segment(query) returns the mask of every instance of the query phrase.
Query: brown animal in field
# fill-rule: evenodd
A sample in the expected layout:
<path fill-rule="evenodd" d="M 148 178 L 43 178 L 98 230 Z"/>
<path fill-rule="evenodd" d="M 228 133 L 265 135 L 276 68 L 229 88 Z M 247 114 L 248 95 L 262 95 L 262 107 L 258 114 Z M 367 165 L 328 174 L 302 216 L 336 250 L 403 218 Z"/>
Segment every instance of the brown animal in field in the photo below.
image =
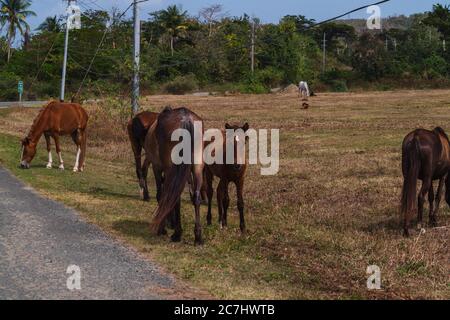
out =
<path fill-rule="evenodd" d="M 59 136 L 70 135 L 77 147 L 76 163 L 73 169 L 74 172 L 81 172 L 84 168 L 87 141 L 86 135 L 86 131 L 88 120 L 88 114 L 79 104 L 71 103 L 64 103 L 55 101 L 51 101 L 41 109 L 34 121 L 27 135 L 22 141 L 22 153 L 20 165 L 24 169 L 28 169 L 36 153 L 37 145 L 42 135 L 44 135 L 46 140 L 49 159 L 46 167 L 51 170 L 53 161 L 51 151 L 51 138 L 54 139 L 57 153 L 59 158 L 59 168 L 64 170 L 64 163 L 62 157 L 59 140 Z"/>
<path fill-rule="evenodd" d="M 447 176 L 450 169 L 450 143 L 448 137 L 442 128 L 437 127 L 432 131 L 422 129 L 418 129 L 408 134 L 403 141 L 402 150 L 402 169 L 404 180 L 402 195 L 401 211 L 403 219 L 404 236 L 409 236 L 409 227 L 412 216 L 417 210 L 418 218 L 418 226 L 421 227 L 425 197 L 428 192 L 428 198 L 430 206 L 429 222 L 431 226 L 437 226 L 437 216 L 445 182 L 446 184 L 446 200 L 450 207 L 450 178 Z M 439 180 L 439 185 L 437 191 L 436 199 L 433 186 L 433 180 Z M 418 179 L 422 180 L 422 185 L 418 196 L 416 187 Z M 415 204 L 418 203 L 418 211 Z M 436 201 L 435 208 L 433 201 Z"/>
<path fill-rule="evenodd" d="M 203 122 L 201 118 L 191 111 L 185 108 L 181 108 L 173 109 L 167 106 L 159 115 L 156 122 L 152 125 L 148 131 L 144 146 L 146 156 L 143 167 L 144 172 L 151 163 L 153 168 L 157 185 L 158 205 L 151 229 L 159 235 L 165 234 L 165 223 L 169 217 L 174 227 L 174 233 L 171 237 L 171 240 L 176 242 L 181 241 L 182 232 L 180 206 L 181 208 L 181 194 L 191 174 L 192 174 L 194 190 L 193 202 L 195 209 L 195 226 L 194 230 L 195 240 L 195 244 L 203 244 L 200 215 L 201 190 L 203 181 L 203 140 L 197 141 L 198 148 L 192 147 L 190 154 L 186 155 L 189 159 L 188 163 L 183 161 L 179 164 L 175 164 L 172 158 L 172 151 L 180 142 L 176 141 L 172 141 L 172 134 L 179 129 L 184 129 L 190 136 L 192 146 L 194 143 L 194 134 L 195 122 L 201 125 L 202 129 L 199 139 L 202 139 L 203 133 Z M 198 163 L 195 163 L 194 159 L 199 159 Z"/>
<path fill-rule="evenodd" d="M 158 113 L 145 111 L 138 114 L 132 119 L 128 122 L 127 129 L 128 134 L 129 138 L 132 148 L 135 160 L 136 174 L 138 179 L 141 192 L 144 201 L 149 201 L 150 199 L 147 183 L 148 167 L 143 172 L 142 159 L 142 151 L 144 147 L 145 139 L 147 135 L 149 128 L 157 121 Z"/>
<path fill-rule="evenodd" d="M 227 226 L 227 214 L 230 200 L 228 190 L 230 182 L 232 182 L 236 185 L 237 197 L 237 203 L 240 219 L 240 231 L 245 234 L 246 228 L 244 214 L 244 203 L 243 192 L 247 163 L 247 159 L 238 159 L 237 145 L 239 141 L 237 139 L 233 142 L 234 150 L 234 164 L 226 164 L 226 147 L 227 143 L 226 139 L 226 135 L 224 131 L 222 132 L 224 142 L 223 145 L 223 164 L 209 164 L 205 166 L 206 191 L 208 200 L 207 224 L 211 226 L 212 220 L 211 208 L 213 193 L 213 183 L 214 175 L 220 179 L 217 191 L 217 197 L 219 216 L 219 223 L 222 228 Z M 250 128 L 247 122 L 242 127 L 234 125 L 225 124 L 225 129 L 235 131 L 241 129 L 244 133 Z"/>

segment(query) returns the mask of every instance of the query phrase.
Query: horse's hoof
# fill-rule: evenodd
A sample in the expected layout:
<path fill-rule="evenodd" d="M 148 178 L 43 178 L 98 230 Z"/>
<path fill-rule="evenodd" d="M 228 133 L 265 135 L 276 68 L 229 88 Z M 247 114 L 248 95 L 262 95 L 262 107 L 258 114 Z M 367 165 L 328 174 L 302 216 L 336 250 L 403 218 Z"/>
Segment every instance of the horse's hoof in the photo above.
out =
<path fill-rule="evenodd" d="M 420 230 L 422 229 L 422 225 L 423 224 L 419 223 L 417 225 L 417 230 L 421 231 Z"/>
<path fill-rule="evenodd" d="M 195 239 L 195 244 L 196 246 L 200 246 L 204 244 L 204 241 L 201 239 Z"/>
<path fill-rule="evenodd" d="M 50 164 L 47 164 L 46 168 L 48 169 L 52 169 L 52 164 L 48 163 Z"/>
<path fill-rule="evenodd" d="M 78 168 L 74 167 L 73 170 L 73 172 L 77 172 L 80 170 Z"/>
<path fill-rule="evenodd" d="M 65 170 L 64 165 L 60 165 L 59 168 L 59 170 Z"/>

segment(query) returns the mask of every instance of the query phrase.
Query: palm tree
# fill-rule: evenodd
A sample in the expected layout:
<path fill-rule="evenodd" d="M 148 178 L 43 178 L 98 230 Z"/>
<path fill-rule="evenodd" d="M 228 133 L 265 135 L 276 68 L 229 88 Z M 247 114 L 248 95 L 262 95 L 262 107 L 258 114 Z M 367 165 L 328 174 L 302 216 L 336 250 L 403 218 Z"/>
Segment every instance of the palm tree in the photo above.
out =
<path fill-rule="evenodd" d="M 56 15 L 52 17 L 47 17 L 38 27 L 36 30 L 44 32 L 58 33 L 62 30 L 61 23 L 61 18 L 58 18 Z"/>
<path fill-rule="evenodd" d="M 11 50 L 12 44 L 16 38 L 17 30 L 23 36 L 25 33 L 30 31 L 30 27 L 26 20 L 27 17 L 36 15 L 33 11 L 29 10 L 31 3 L 29 0 L 0 0 L 0 27 L 2 28 L 6 26 L 7 45 L 8 49 L 7 62 L 9 62 L 11 57 Z"/>
<path fill-rule="evenodd" d="M 170 37 L 170 43 L 171 53 L 173 57 L 174 51 L 174 42 L 177 37 L 187 29 L 186 18 L 187 20 L 187 11 L 183 11 L 181 6 L 171 5 L 166 10 L 162 10 L 151 14 L 154 18 L 157 23 L 158 23 L 166 30 Z"/>

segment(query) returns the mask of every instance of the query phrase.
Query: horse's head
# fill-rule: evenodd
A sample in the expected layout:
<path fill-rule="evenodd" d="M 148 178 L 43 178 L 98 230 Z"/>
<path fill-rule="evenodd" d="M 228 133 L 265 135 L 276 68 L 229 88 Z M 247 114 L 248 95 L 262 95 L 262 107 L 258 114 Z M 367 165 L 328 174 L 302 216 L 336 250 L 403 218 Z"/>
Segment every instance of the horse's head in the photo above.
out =
<path fill-rule="evenodd" d="M 28 169 L 30 168 L 30 164 L 34 157 L 36 153 L 36 149 L 37 145 L 27 137 L 21 141 L 22 154 L 21 152 L 21 154 L 20 165 L 22 169 Z"/>
<path fill-rule="evenodd" d="M 236 125 L 231 125 L 226 122 L 225 127 L 226 130 L 232 130 L 235 132 L 234 139 L 234 155 L 233 168 L 236 170 L 240 170 L 246 162 L 245 161 L 245 145 L 248 137 L 244 134 L 249 130 L 249 125 L 250 124 L 246 123 L 242 126 Z"/>

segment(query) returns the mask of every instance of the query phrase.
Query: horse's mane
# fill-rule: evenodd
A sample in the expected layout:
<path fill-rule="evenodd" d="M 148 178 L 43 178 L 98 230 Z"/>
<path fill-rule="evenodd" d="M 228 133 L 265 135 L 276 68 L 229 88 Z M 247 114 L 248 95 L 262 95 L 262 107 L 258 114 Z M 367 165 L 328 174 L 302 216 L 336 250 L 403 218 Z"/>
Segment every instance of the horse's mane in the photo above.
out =
<path fill-rule="evenodd" d="M 31 135 L 34 131 L 38 123 L 44 112 L 45 111 L 46 111 L 50 104 L 54 103 L 55 101 L 56 100 L 51 100 L 39 110 L 39 112 L 36 117 L 35 117 L 31 126 L 26 136 L 27 138 L 31 138 Z"/>

